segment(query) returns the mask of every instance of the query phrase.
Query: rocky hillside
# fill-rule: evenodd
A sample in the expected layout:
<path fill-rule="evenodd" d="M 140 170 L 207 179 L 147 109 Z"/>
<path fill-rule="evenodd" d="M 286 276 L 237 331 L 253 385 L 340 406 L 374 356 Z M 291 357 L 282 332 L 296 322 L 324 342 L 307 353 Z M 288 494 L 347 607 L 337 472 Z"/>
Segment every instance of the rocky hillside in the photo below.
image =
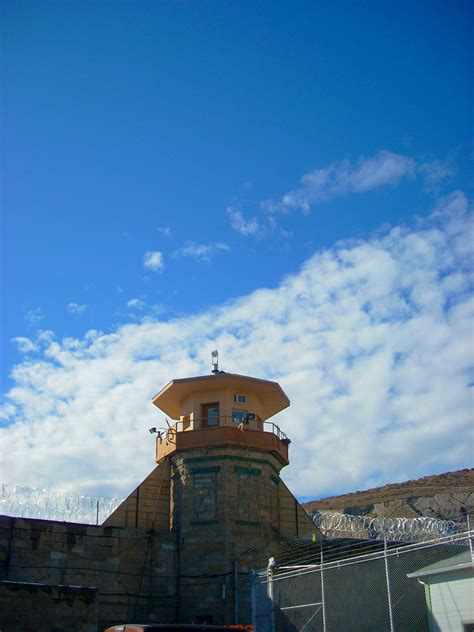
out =
<path fill-rule="evenodd" d="M 461 521 L 466 512 L 470 513 L 474 524 L 474 468 L 430 476 L 397 484 L 391 484 L 381 487 L 308 502 L 303 505 L 306 510 L 321 511 L 331 510 L 354 515 L 368 515 L 376 517 L 405 517 L 430 516 L 441 519 Z"/>

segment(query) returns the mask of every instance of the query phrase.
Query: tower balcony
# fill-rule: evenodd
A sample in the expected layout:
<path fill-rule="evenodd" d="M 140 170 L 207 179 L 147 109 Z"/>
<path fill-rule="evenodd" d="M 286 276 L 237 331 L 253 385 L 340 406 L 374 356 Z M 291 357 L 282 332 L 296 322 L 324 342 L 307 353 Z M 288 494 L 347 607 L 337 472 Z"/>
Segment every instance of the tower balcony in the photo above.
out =
<path fill-rule="evenodd" d="M 159 462 L 163 459 L 177 452 L 191 449 L 224 446 L 231 446 L 263 450 L 271 453 L 281 462 L 282 467 L 288 465 L 289 461 L 288 454 L 288 447 L 291 441 L 283 431 L 273 422 L 263 422 L 260 429 L 253 429 L 244 424 L 232 424 L 231 419 L 221 417 L 218 424 L 211 427 L 201 427 L 200 420 L 191 421 L 177 421 L 165 431 L 158 433 L 156 444 L 156 461 Z"/>

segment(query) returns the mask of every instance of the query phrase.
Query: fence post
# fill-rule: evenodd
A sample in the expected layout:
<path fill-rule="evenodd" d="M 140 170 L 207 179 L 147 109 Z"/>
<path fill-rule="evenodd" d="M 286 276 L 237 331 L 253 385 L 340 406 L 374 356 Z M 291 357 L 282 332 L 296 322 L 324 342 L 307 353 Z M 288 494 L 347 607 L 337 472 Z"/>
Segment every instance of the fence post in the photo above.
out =
<path fill-rule="evenodd" d="M 395 632 L 393 617 L 393 613 L 391 591 L 390 577 L 388 561 L 387 541 L 386 534 L 384 534 L 384 557 L 385 569 L 387 592 L 388 604 L 390 624 L 390 632 Z"/>
<path fill-rule="evenodd" d="M 239 622 L 239 604 L 238 581 L 238 562 L 236 559 L 234 562 L 234 623 L 236 626 Z"/>
<path fill-rule="evenodd" d="M 471 556 L 471 560 L 474 564 L 474 554 L 473 535 L 471 529 L 470 513 L 467 513 L 467 522 L 468 534 L 469 544 Z"/>
<path fill-rule="evenodd" d="M 320 559 L 321 577 L 321 594 L 322 610 L 323 628 L 323 632 L 326 632 L 327 628 L 326 627 L 326 618 L 325 595 L 324 572 L 323 567 L 324 563 L 323 548 L 323 542 L 322 538 L 320 539 L 321 545 Z"/>
<path fill-rule="evenodd" d="M 270 626 L 271 632 L 274 632 L 275 628 L 275 610 L 274 597 L 273 574 L 273 568 L 269 565 L 267 572 L 267 577 L 268 581 L 267 586 L 267 594 L 269 598 L 271 603 L 270 618 Z"/>
<path fill-rule="evenodd" d="M 257 589 L 257 572 L 252 568 L 249 572 L 250 589 L 251 607 L 251 617 L 252 621 L 251 622 L 255 630 L 257 627 L 257 614 L 256 610 L 257 604 L 257 597 L 256 593 Z"/>

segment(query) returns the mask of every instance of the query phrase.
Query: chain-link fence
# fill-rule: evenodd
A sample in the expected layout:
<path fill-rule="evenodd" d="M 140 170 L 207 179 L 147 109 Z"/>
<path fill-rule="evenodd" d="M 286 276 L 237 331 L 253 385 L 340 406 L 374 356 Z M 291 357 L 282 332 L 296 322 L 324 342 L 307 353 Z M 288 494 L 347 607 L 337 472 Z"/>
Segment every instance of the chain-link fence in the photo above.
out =
<path fill-rule="evenodd" d="M 257 632 L 331 632 L 335 631 L 392 632 L 424 632 L 471 629 L 464 626 L 474 622 L 474 611 L 472 605 L 473 575 L 471 531 L 433 541 L 404 545 L 385 541 L 372 542 L 352 540 L 310 541 L 299 548 L 293 564 L 280 564 L 278 558 L 271 558 L 268 569 L 254 575 L 252 590 L 253 622 Z M 439 625 L 438 605 L 447 622 Z M 302 550 L 311 562 L 305 564 Z"/>

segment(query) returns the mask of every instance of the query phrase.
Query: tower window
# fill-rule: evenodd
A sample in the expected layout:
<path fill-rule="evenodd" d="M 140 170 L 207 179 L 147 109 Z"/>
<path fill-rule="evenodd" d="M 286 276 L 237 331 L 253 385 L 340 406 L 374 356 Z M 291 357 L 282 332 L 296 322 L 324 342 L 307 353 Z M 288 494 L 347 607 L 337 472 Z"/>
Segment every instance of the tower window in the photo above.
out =
<path fill-rule="evenodd" d="M 219 403 L 203 404 L 202 407 L 202 427 L 211 427 L 219 425 Z"/>
<path fill-rule="evenodd" d="M 247 395 L 243 394 L 235 394 L 234 397 L 234 401 L 239 404 L 246 404 L 247 402 Z"/>

